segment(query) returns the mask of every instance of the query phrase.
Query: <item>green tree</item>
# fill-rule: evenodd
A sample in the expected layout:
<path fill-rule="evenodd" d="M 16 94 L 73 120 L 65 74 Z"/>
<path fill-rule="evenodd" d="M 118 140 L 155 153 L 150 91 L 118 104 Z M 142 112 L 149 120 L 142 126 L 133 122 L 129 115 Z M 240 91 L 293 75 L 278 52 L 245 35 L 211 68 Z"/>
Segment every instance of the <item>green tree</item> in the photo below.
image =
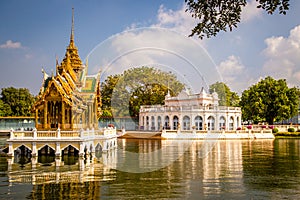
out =
<path fill-rule="evenodd" d="M 138 117 L 139 111 L 141 105 L 164 104 L 164 99 L 169 89 L 171 95 L 176 95 L 184 89 L 184 85 L 178 81 L 175 75 L 170 72 L 165 72 L 155 68 L 149 67 L 140 67 L 138 68 L 132 68 L 128 70 L 124 71 L 124 73 L 120 75 L 109 76 L 101 85 L 101 93 L 103 101 L 102 100 L 103 105 L 102 108 L 107 112 L 104 112 L 106 116 L 127 116 Z"/>
<path fill-rule="evenodd" d="M 102 104 L 102 108 L 103 114 L 102 112 L 102 117 L 112 117 L 111 104 L 111 99 L 113 91 L 116 86 L 121 75 L 110 75 L 112 76 L 108 76 L 105 81 L 101 83 L 101 90 Z"/>
<path fill-rule="evenodd" d="M 185 0 L 187 7 L 186 12 L 190 12 L 192 16 L 200 21 L 193 29 L 190 36 L 196 35 L 202 39 L 206 36 L 208 38 L 212 36 L 216 36 L 217 32 L 230 30 L 231 32 L 233 28 L 236 28 L 241 19 L 242 8 L 246 6 L 248 0 Z M 277 10 L 279 10 L 279 13 L 285 15 L 287 10 L 289 9 L 289 0 L 256 0 L 258 3 L 257 9 L 263 9 L 269 14 L 273 14 Z"/>
<path fill-rule="evenodd" d="M 0 111 L 1 115 L 4 116 L 30 116 L 31 114 L 31 109 L 34 102 L 34 96 L 30 93 L 28 89 L 24 88 L 20 88 L 18 89 L 13 87 L 9 87 L 7 88 L 2 88 L 1 96 Z"/>
<path fill-rule="evenodd" d="M 243 118 L 245 120 L 253 120 L 254 122 L 265 121 L 272 125 L 274 121 L 279 121 L 284 119 L 288 119 L 296 115 L 298 110 L 299 102 L 299 90 L 296 88 L 289 88 L 287 85 L 286 80 L 282 79 L 276 80 L 271 77 L 267 77 L 248 89 L 243 92 L 242 95 L 240 104 L 242 108 Z"/>
<path fill-rule="evenodd" d="M 9 105 L 4 103 L 0 98 L 0 116 L 9 116 L 13 113 L 12 112 Z"/>
<path fill-rule="evenodd" d="M 232 92 L 228 86 L 225 83 L 221 82 L 217 82 L 209 86 L 209 92 L 211 93 L 215 91 L 218 95 L 219 99 L 219 105 L 222 106 L 238 106 L 239 104 L 240 99 L 237 93 L 236 92 Z"/>

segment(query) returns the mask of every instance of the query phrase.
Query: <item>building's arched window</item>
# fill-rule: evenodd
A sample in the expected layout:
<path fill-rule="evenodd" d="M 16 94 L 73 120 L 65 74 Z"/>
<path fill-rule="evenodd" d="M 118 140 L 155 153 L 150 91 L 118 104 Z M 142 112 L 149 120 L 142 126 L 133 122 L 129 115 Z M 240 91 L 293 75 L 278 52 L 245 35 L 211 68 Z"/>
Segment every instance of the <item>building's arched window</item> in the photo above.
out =
<path fill-rule="evenodd" d="M 183 130 L 190 130 L 190 117 L 186 116 L 184 116 L 183 119 Z"/>
<path fill-rule="evenodd" d="M 145 124 L 145 116 L 142 116 L 142 124 L 140 128 L 143 130 L 144 130 L 145 126 L 144 128 Z"/>
<path fill-rule="evenodd" d="M 149 130 L 149 116 L 146 116 L 146 130 Z"/>
<path fill-rule="evenodd" d="M 161 127 L 161 116 L 158 116 L 157 119 L 157 127 L 160 131 Z"/>
<path fill-rule="evenodd" d="M 164 125 L 165 130 L 166 129 L 170 129 L 169 118 L 169 116 L 165 116 Z"/>
<path fill-rule="evenodd" d="M 151 130 L 155 130 L 155 117 L 153 116 L 151 116 Z"/>
<path fill-rule="evenodd" d="M 203 121 L 201 116 L 197 116 L 196 118 L 195 116 L 195 129 L 198 130 L 203 130 Z"/>
<path fill-rule="evenodd" d="M 226 124 L 226 120 L 224 116 L 221 116 L 219 120 L 219 130 L 225 129 Z"/>
<path fill-rule="evenodd" d="M 178 128 L 179 118 L 176 116 L 174 116 L 173 119 L 173 130 L 177 130 Z"/>
<path fill-rule="evenodd" d="M 215 118 L 211 116 L 210 116 L 207 121 L 207 126 L 208 130 L 215 130 Z"/>
<path fill-rule="evenodd" d="M 229 122 L 229 130 L 233 130 L 234 128 L 234 118 L 232 117 L 230 117 Z"/>

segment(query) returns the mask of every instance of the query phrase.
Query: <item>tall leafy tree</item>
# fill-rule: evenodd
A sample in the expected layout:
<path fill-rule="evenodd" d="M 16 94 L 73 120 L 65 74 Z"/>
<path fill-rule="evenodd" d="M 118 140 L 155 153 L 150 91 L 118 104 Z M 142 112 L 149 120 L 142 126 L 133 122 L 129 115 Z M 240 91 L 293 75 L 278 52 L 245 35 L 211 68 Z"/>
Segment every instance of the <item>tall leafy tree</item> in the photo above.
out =
<path fill-rule="evenodd" d="M 289 88 L 287 85 L 286 80 L 282 79 L 276 80 L 271 77 L 266 77 L 266 78 L 253 85 L 247 90 L 245 90 L 242 94 L 241 100 L 240 104 L 242 108 L 243 118 L 245 120 L 253 120 L 254 122 L 265 121 L 272 125 L 274 121 L 279 121 L 285 119 L 291 118 L 297 114 L 299 103 L 299 90 L 296 88 Z"/>
<path fill-rule="evenodd" d="M 228 86 L 225 83 L 221 82 L 217 82 L 209 86 L 209 91 L 210 93 L 215 92 L 218 94 L 219 100 L 219 105 L 222 106 L 238 106 L 239 104 L 240 99 L 237 93 L 236 92 L 232 92 Z"/>
<path fill-rule="evenodd" d="M 215 36 L 218 32 L 230 30 L 231 31 L 236 28 L 241 19 L 242 8 L 246 6 L 248 0 L 185 0 L 187 7 L 186 11 L 191 13 L 192 17 L 193 17 L 199 20 L 199 23 L 194 27 L 190 36 L 197 35 L 199 38 Z M 257 8 L 265 10 L 268 14 L 272 14 L 278 10 L 280 14 L 286 14 L 286 12 L 289 8 L 289 0 L 256 0 L 258 4 Z"/>
<path fill-rule="evenodd" d="M 163 104 L 165 97 L 169 90 L 171 95 L 176 95 L 184 89 L 184 85 L 178 81 L 175 75 L 170 72 L 165 72 L 155 68 L 151 67 L 147 67 L 143 66 L 145 67 L 132 68 L 128 70 L 124 71 L 124 73 L 120 75 L 109 76 L 101 85 L 101 89 L 103 100 L 103 110 L 107 110 L 105 111 L 103 116 L 128 116 L 137 117 L 139 113 L 140 106 L 144 105 Z"/>
<path fill-rule="evenodd" d="M 10 87 L 6 88 L 2 88 L 1 96 L 0 100 L 1 98 L 2 104 L 0 101 L 0 112 L 2 116 L 30 116 L 31 114 L 31 109 L 34 102 L 34 96 L 30 93 L 28 89 L 24 88 L 20 88 L 18 89 L 13 87 Z"/>
<path fill-rule="evenodd" d="M 105 81 L 101 83 L 101 90 L 102 104 L 102 108 L 103 114 L 102 112 L 102 117 L 112 117 L 111 104 L 111 99 L 113 91 L 116 86 L 121 75 L 110 75 L 112 76 L 108 76 Z"/>

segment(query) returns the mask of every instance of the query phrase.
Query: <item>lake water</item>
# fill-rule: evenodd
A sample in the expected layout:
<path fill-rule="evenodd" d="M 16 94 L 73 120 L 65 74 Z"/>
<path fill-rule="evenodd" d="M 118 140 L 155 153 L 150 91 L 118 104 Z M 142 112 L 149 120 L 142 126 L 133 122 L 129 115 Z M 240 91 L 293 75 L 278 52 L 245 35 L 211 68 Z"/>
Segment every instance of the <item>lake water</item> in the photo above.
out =
<path fill-rule="evenodd" d="M 300 139 L 249 140 L 189 141 L 148 140 L 136 139 L 119 139 L 117 149 L 104 154 L 97 154 L 93 157 L 83 159 L 72 156 L 54 160 L 51 164 L 51 158 L 25 160 L 20 158 L 9 159 L 0 156 L 0 199 L 300 199 Z"/>

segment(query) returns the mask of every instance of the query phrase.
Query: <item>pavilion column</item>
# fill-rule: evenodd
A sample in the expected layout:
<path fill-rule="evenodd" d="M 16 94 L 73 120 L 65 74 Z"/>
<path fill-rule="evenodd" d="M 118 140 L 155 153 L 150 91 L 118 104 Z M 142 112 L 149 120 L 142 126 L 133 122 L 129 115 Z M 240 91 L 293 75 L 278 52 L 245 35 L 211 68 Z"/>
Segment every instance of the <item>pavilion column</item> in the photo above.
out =
<path fill-rule="evenodd" d="M 65 113 L 67 117 L 67 125 L 68 123 L 70 127 L 70 110 L 68 109 L 66 109 L 66 113 Z"/>
<path fill-rule="evenodd" d="M 73 129 L 73 121 L 76 119 L 73 119 L 73 113 L 71 109 L 69 111 L 70 113 L 69 117 L 70 119 L 71 129 Z"/>
<path fill-rule="evenodd" d="M 89 127 L 92 128 L 94 123 L 93 121 L 93 117 L 92 113 L 93 113 L 91 104 L 89 104 L 88 108 L 89 106 L 89 112 L 90 118 L 89 116 L 90 122 L 89 123 Z"/>
<path fill-rule="evenodd" d="M 97 106 L 96 108 L 97 103 L 95 102 L 92 107 L 93 107 L 93 116 L 94 120 L 95 128 L 98 128 L 98 125 L 99 121 L 98 123 L 97 110 Z"/>
<path fill-rule="evenodd" d="M 36 109 L 35 112 L 35 127 L 38 128 L 38 119 L 39 115 L 38 117 L 38 111 L 40 110 Z"/>
<path fill-rule="evenodd" d="M 44 127 L 45 129 L 49 127 L 47 125 L 47 121 L 48 107 L 47 109 L 48 105 L 47 101 L 45 101 L 44 104 Z"/>
<path fill-rule="evenodd" d="M 62 116 L 61 123 L 61 128 L 64 129 L 65 129 L 65 106 L 63 100 L 61 103 L 61 110 L 62 114 L 61 118 Z"/>

